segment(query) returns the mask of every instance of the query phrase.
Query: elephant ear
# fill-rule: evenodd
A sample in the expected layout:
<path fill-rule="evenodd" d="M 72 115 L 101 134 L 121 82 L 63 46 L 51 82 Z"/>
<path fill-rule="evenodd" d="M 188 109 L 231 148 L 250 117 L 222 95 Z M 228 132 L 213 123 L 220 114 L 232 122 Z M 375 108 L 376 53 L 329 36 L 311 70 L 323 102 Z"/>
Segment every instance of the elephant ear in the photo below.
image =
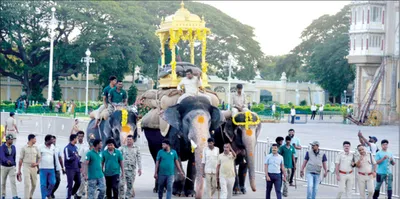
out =
<path fill-rule="evenodd" d="M 179 110 L 179 104 L 172 106 L 166 109 L 163 114 L 162 117 L 163 121 L 164 120 L 173 127 L 179 131 L 181 131 L 182 121 L 181 116 Z"/>
<path fill-rule="evenodd" d="M 212 106 L 211 109 L 210 113 L 211 117 L 211 126 L 210 126 L 212 130 L 215 130 L 222 125 L 223 121 L 224 121 L 220 110 L 216 107 Z"/>

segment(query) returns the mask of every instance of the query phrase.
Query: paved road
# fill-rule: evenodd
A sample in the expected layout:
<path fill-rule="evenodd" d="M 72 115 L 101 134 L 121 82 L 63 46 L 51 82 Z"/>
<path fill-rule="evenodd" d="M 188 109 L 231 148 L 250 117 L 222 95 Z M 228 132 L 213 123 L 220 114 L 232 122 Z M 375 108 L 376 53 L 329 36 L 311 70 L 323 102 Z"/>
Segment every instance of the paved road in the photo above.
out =
<path fill-rule="evenodd" d="M 296 136 L 298 136 L 301 142 L 301 145 L 307 145 L 314 140 L 318 140 L 321 144 L 320 148 L 341 149 L 343 141 L 347 140 L 351 142 L 354 148 L 359 144 L 358 135 L 357 137 L 358 129 L 362 131 L 365 137 L 370 136 L 376 136 L 378 139 L 378 147 L 381 148 L 380 143 L 382 139 L 389 139 L 389 149 L 393 152 L 395 156 L 399 156 L 399 138 L 400 126 L 390 126 L 388 125 L 375 127 L 338 124 L 332 123 L 319 123 L 295 124 L 289 124 L 285 122 L 280 123 L 264 123 L 262 127 L 262 131 L 259 137 L 259 140 L 265 140 L 270 139 L 270 141 L 275 142 L 275 138 L 278 136 L 286 137 L 289 129 L 293 128 L 296 132 Z"/>
<path fill-rule="evenodd" d="M 158 196 L 154 193 L 152 193 L 154 182 L 153 178 L 154 164 L 152 159 L 147 152 L 148 150 L 146 146 L 142 146 L 143 155 L 142 160 L 144 171 L 142 176 L 137 178 L 134 186 L 137 196 L 136 198 L 155 198 Z M 248 194 L 244 195 L 239 195 L 234 198 L 265 198 L 265 181 L 262 175 L 257 175 L 256 180 L 258 192 L 252 192 L 247 183 Z M 294 187 L 290 187 L 289 192 L 289 198 L 306 198 L 306 186 L 304 182 L 298 182 L 297 191 Z M 337 188 L 325 186 L 320 186 L 319 193 L 319 198 L 334 198 Z M 56 198 L 65 198 L 66 194 L 66 176 L 61 176 L 62 180 L 60 187 L 56 193 Z M 29 135 L 25 133 L 21 133 L 18 137 L 16 144 L 18 152 L 21 147 L 26 143 L 27 135 Z M 63 137 L 57 137 L 57 143 L 60 147 L 64 147 L 68 143 L 67 138 Z M 23 181 L 21 182 L 17 182 L 17 186 L 18 192 L 20 197 L 23 197 Z M 38 179 L 38 185 L 35 192 L 34 197 L 35 199 L 41 197 L 40 192 L 40 183 Z M 44 136 L 38 135 L 37 138 L 37 144 L 42 144 L 44 141 Z M 11 198 L 11 190 L 9 185 L 7 185 L 7 198 Z M 18 153 L 17 158 L 18 160 L 19 155 Z"/>

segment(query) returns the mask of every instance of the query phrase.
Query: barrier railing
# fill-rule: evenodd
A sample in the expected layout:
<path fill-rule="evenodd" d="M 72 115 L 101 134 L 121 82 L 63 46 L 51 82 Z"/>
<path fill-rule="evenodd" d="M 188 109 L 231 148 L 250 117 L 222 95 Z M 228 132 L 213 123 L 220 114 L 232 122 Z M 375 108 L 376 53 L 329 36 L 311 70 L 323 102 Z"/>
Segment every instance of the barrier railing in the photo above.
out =
<path fill-rule="evenodd" d="M 338 182 L 336 179 L 336 175 L 334 172 L 335 165 L 334 162 L 340 150 L 332 149 L 320 148 L 321 152 L 325 153 L 327 160 L 327 166 L 329 171 L 327 176 L 325 179 L 321 174 L 321 184 L 324 185 L 338 187 Z M 255 172 L 261 174 L 265 174 L 264 169 L 264 163 L 265 157 L 269 152 L 270 148 L 272 144 L 267 137 L 267 141 L 258 141 L 256 146 L 256 150 Z M 399 189 L 400 185 L 400 181 L 399 177 L 400 173 L 399 167 L 400 161 L 399 157 L 394 157 L 395 166 L 392 166 L 391 168 L 393 176 L 392 189 L 393 197 L 400 197 Z M 296 150 L 298 160 L 297 160 L 295 176 L 296 180 L 302 181 L 306 181 L 306 179 L 300 177 L 300 170 L 303 163 L 306 152 L 312 148 L 309 146 L 302 146 L 302 150 Z M 353 186 L 354 194 L 358 195 L 359 193 L 357 169 L 355 168 L 354 172 L 355 178 L 354 184 Z M 386 194 L 386 187 L 384 183 L 380 189 L 381 194 Z"/>

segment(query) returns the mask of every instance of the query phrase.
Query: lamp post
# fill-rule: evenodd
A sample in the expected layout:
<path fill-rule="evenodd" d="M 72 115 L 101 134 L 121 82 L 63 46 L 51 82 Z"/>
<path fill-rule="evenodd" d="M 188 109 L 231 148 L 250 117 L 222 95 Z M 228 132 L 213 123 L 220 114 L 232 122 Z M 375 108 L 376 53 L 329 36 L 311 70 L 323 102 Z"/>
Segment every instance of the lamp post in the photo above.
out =
<path fill-rule="evenodd" d="M 343 101 L 345 105 L 346 103 L 346 95 L 347 91 L 346 90 L 342 91 L 344 92 L 344 101 Z"/>
<path fill-rule="evenodd" d="M 231 55 L 230 54 L 228 58 L 229 62 L 229 70 L 228 85 L 228 106 L 227 110 L 230 110 L 231 106 L 231 80 L 232 64 L 232 60 L 233 62 L 232 58 L 233 59 Z"/>
<path fill-rule="evenodd" d="M 47 103 L 49 106 L 51 99 L 52 101 L 53 84 L 52 86 L 53 76 L 53 45 L 55 33 L 55 29 L 56 29 L 58 24 L 58 20 L 55 18 L 55 14 L 56 8 L 54 7 L 51 8 L 52 13 L 52 17 L 50 21 L 49 22 L 49 26 L 50 34 L 49 32 L 50 38 L 50 51 L 49 70 L 48 89 L 48 94 Z"/>
<path fill-rule="evenodd" d="M 88 80 L 89 72 L 89 67 L 90 63 L 95 63 L 95 59 L 91 57 L 90 58 L 91 53 L 89 49 L 87 49 L 85 53 L 86 55 L 86 57 L 83 57 L 81 60 L 82 63 L 86 63 L 86 94 L 85 109 L 85 113 L 87 116 L 88 112 L 88 94 L 89 84 Z"/>

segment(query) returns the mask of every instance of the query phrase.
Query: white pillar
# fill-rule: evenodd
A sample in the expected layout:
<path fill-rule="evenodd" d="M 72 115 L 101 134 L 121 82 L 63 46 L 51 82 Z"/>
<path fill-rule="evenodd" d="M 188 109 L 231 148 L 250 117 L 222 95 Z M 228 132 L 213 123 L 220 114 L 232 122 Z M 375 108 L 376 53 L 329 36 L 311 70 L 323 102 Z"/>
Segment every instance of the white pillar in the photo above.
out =
<path fill-rule="evenodd" d="M 68 100 L 68 90 L 67 81 L 68 83 L 67 78 L 64 79 L 65 84 L 64 91 L 64 99 L 67 100 Z"/>
<path fill-rule="evenodd" d="M 11 97 L 10 81 L 10 79 L 12 78 L 8 77 L 7 76 L 7 81 L 8 85 L 7 86 L 7 99 L 5 100 L 9 100 Z"/>

